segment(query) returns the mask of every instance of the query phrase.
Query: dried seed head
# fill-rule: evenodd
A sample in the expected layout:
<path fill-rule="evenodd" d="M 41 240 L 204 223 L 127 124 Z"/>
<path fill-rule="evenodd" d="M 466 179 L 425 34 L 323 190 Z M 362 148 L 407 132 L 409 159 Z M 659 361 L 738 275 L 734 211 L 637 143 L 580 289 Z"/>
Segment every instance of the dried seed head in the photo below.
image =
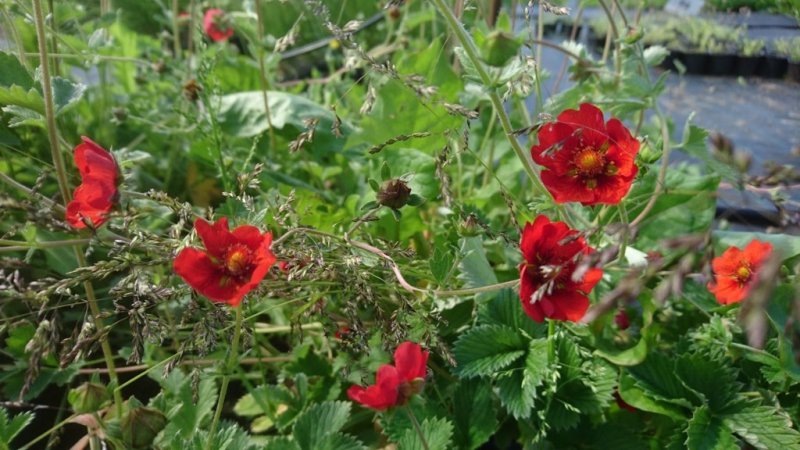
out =
<path fill-rule="evenodd" d="M 406 182 L 400 179 L 392 179 L 383 183 L 380 190 L 377 195 L 377 202 L 383 206 L 387 206 L 394 209 L 398 209 L 406 205 L 410 199 L 411 191 Z"/>
<path fill-rule="evenodd" d="M 80 414 L 87 413 L 92 413 L 98 411 L 103 404 L 110 399 L 108 392 L 104 386 L 96 383 L 86 382 L 70 391 L 68 397 L 69 401 L 75 412 Z"/>

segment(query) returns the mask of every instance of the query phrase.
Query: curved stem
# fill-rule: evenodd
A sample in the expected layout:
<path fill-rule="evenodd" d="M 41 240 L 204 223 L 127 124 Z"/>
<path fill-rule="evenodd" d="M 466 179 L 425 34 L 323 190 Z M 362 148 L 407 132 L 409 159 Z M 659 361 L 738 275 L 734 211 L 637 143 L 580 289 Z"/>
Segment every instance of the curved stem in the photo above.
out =
<path fill-rule="evenodd" d="M 422 431 L 421 427 L 418 421 L 414 415 L 410 407 L 406 404 L 405 409 L 408 415 L 419 438 L 422 445 L 425 450 L 430 450 L 429 446 Z"/>
<path fill-rule="evenodd" d="M 206 450 L 210 450 L 213 444 L 216 431 L 224 405 L 230 378 L 230 374 L 236 362 L 236 358 L 238 357 L 239 343 L 241 335 L 242 321 L 242 307 L 240 303 L 234 308 L 236 317 L 235 320 L 233 339 L 230 350 L 224 369 L 224 374 L 216 408 L 207 440 Z"/>
<path fill-rule="evenodd" d="M 47 128 L 53 162 L 56 170 L 59 188 L 65 204 L 71 200 L 67 179 L 64 159 L 59 149 L 57 128 L 53 100 L 53 94 L 49 70 L 45 30 L 41 0 L 33 0 L 33 5 L 42 77 L 42 82 Z M 100 333 L 104 328 L 101 314 L 92 285 L 89 281 L 83 283 L 88 303 L 94 322 L 95 327 Z M 119 385 L 113 358 L 113 352 L 105 335 L 100 341 L 102 351 L 112 385 Z M 76 245 L 73 248 L 79 267 L 88 266 L 81 247 Z M 121 393 L 114 389 L 114 400 L 118 417 L 122 417 L 122 400 Z"/>
<path fill-rule="evenodd" d="M 432 0 L 436 7 L 444 18 L 453 33 L 465 51 L 468 57 L 476 69 L 485 88 L 487 88 L 491 103 L 496 110 L 505 134 L 517 156 L 523 164 L 525 170 L 532 182 L 536 191 L 552 201 L 552 197 L 543 184 L 532 162 L 517 140 L 509 118 L 505 111 L 502 101 L 497 93 L 491 87 L 493 83 L 478 55 L 478 50 L 462 25 L 456 18 L 447 4 L 442 0 Z"/>

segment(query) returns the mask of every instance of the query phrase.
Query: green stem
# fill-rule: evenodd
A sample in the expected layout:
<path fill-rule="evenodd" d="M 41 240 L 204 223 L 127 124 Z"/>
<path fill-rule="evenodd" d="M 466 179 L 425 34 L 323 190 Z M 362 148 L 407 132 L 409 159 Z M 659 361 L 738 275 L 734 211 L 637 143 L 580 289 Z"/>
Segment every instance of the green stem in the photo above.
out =
<path fill-rule="evenodd" d="M 269 86 L 266 74 L 263 43 L 264 30 L 261 0 L 256 0 L 256 8 L 258 31 L 257 40 L 256 44 L 258 49 L 258 57 L 260 81 L 267 122 L 270 141 L 270 150 L 274 152 L 277 148 L 275 133 L 271 119 L 271 115 L 268 97 L 268 90 Z"/>
<path fill-rule="evenodd" d="M 74 414 L 69 416 L 52 427 L 29 442 L 19 449 L 21 450 L 26 450 L 35 444 L 61 428 L 75 418 Z"/>
<path fill-rule="evenodd" d="M 215 412 L 207 440 L 206 450 L 210 450 L 214 441 L 214 438 L 224 405 L 230 378 L 230 373 L 238 357 L 239 343 L 241 335 L 242 321 L 242 307 L 240 303 L 234 308 L 236 317 L 235 320 L 233 340 L 228 358 L 225 364 L 223 377 L 217 404 Z"/>
<path fill-rule="evenodd" d="M 33 0 L 33 5 L 41 72 L 43 77 L 41 81 L 43 90 L 48 137 L 50 145 L 51 153 L 56 172 L 60 194 L 65 203 L 71 200 L 66 173 L 65 164 L 63 156 L 59 149 L 53 100 L 53 96 L 48 59 L 48 54 L 42 6 L 40 0 Z"/>
<path fill-rule="evenodd" d="M 173 44 L 173 55 L 176 60 L 180 58 L 181 51 L 180 38 L 179 25 L 178 21 L 179 9 L 179 0 L 173 0 L 171 7 L 172 22 Z"/>
<path fill-rule="evenodd" d="M 556 325 L 556 321 L 552 319 L 548 319 L 548 335 L 547 339 L 548 353 L 548 365 L 552 366 L 555 362 L 555 339 Z"/>
<path fill-rule="evenodd" d="M 92 241 L 89 239 L 79 239 L 63 240 L 40 242 L 31 242 L 0 239 L 0 246 L 16 246 L 28 248 L 54 248 L 88 244 Z M 1 249 L 5 247 L 0 247 Z"/>
<path fill-rule="evenodd" d="M 34 15 L 39 49 L 40 65 L 42 76 L 42 83 L 45 105 L 45 113 L 52 158 L 56 171 L 60 191 L 65 204 L 71 200 L 63 156 L 59 150 L 52 89 L 48 61 L 44 21 L 41 0 L 33 0 Z M 96 329 L 100 332 L 104 327 L 92 284 L 88 281 L 83 284 L 87 299 Z M 113 359 L 113 354 L 107 339 L 103 338 L 100 342 L 105 361 L 108 369 L 111 382 L 115 386 L 119 384 Z M 73 249 L 80 267 L 88 266 L 81 247 L 76 245 Z M 115 389 L 114 398 L 118 416 L 122 416 L 122 401 L 121 394 Z"/>
<path fill-rule="evenodd" d="M 426 440 L 419 423 L 412 411 L 410 407 L 406 404 L 405 409 L 410 419 L 424 449 L 427 450 L 431 450 Z"/>
<path fill-rule="evenodd" d="M 492 104 L 496 111 L 505 134 L 517 156 L 523 164 L 527 174 L 532 181 L 535 189 L 538 193 L 548 198 L 552 201 L 552 197 L 543 184 L 530 158 L 521 146 L 514 135 L 510 120 L 504 109 L 503 103 L 496 91 L 491 87 L 493 83 L 478 54 L 478 50 L 470 37 L 444 0 L 432 0 L 439 12 L 445 19 L 453 33 L 465 51 L 468 57 L 476 69 L 482 82 L 487 90 Z"/>

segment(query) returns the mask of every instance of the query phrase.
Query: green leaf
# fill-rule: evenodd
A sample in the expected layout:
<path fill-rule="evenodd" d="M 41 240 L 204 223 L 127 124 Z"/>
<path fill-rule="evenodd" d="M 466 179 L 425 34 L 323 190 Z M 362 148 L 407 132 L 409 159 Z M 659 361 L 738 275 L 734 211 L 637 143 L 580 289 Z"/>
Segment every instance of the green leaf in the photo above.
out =
<path fill-rule="evenodd" d="M 628 369 L 628 373 L 636 380 L 637 385 L 646 395 L 655 400 L 659 400 L 690 408 L 692 404 L 697 402 L 696 396 L 687 390 L 683 383 L 677 376 L 675 372 L 675 362 L 661 352 L 655 352 L 648 355 L 644 363 Z"/>
<path fill-rule="evenodd" d="M 58 115 L 66 111 L 77 102 L 81 99 L 86 89 L 85 85 L 81 83 L 75 83 L 67 79 L 59 77 L 52 77 L 52 85 L 54 100 L 54 104 L 56 115 Z"/>
<path fill-rule="evenodd" d="M 548 346 L 547 339 L 535 339 L 530 342 L 527 354 L 525 360 L 525 367 L 523 379 L 523 389 L 533 391 L 543 383 L 548 372 Z"/>
<path fill-rule="evenodd" d="M 723 422 L 736 434 L 751 445 L 762 450 L 800 450 L 800 433 L 792 427 L 791 418 L 773 408 L 766 406 L 756 406 L 724 417 Z"/>
<path fill-rule="evenodd" d="M 264 450 L 301 450 L 297 443 L 289 437 L 280 436 L 282 437 L 271 437 L 266 443 Z"/>
<path fill-rule="evenodd" d="M 34 414 L 30 412 L 23 412 L 15 416 L 9 420 L 8 413 L 5 408 L 0 407 L 0 450 L 9 450 L 11 442 L 20 432 L 32 422 L 34 418 Z"/>
<path fill-rule="evenodd" d="M 454 394 L 453 405 L 455 427 L 454 444 L 460 449 L 473 450 L 479 447 L 484 443 L 496 432 L 498 425 L 495 408 L 493 404 L 491 387 L 485 381 L 473 380 L 463 380 Z"/>
<path fill-rule="evenodd" d="M 407 203 L 409 206 L 416 207 L 420 206 L 425 203 L 426 199 L 419 195 L 412 193 L 409 198 L 408 203 Z"/>
<path fill-rule="evenodd" d="M 713 416 L 709 410 L 705 407 L 700 407 L 695 410 L 693 417 L 689 420 L 686 431 L 687 439 L 685 442 L 688 450 L 728 450 L 738 448 L 736 441 L 727 427 L 720 418 Z"/>
<path fill-rule="evenodd" d="M 42 115 L 44 114 L 44 100 L 41 94 L 35 88 L 26 89 L 15 84 L 14 86 L 0 87 L 0 105 L 13 105 L 25 108 Z M 7 109 L 3 108 L 4 112 Z"/>
<path fill-rule="evenodd" d="M 524 384 L 524 370 L 516 368 L 502 374 L 496 379 L 495 384 L 498 389 L 497 393 L 503 405 L 511 415 L 518 420 L 526 419 L 530 417 L 532 408 L 535 400 L 535 391 L 531 391 L 531 384 Z"/>
<path fill-rule="evenodd" d="M 432 419 L 425 419 L 420 425 L 421 431 L 428 446 L 428 450 L 448 450 L 452 449 L 450 443 L 453 432 L 453 424 L 445 419 L 436 418 Z M 398 450 L 426 450 L 414 428 L 407 429 L 398 443 Z"/>
<path fill-rule="evenodd" d="M 645 390 L 638 387 L 634 378 L 623 372 L 620 377 L 619 386 L 619 395 L 625 402 L 637 409 L 648 412 L 664 415 L 681 422 L 685 421 L 686 419 L 682 408 L 671 403 L 651 398 Z"/>
<path fill-rule="evenodd" d="M 239 137 L 251 137 L 261 134 L 269 128 L 269 123 L 266 118 L 262 91 L 251 91 L 225 95 L 211 100 L 212 107 L 218 107 L 218 118 L 220 126 L 225 133 Z M 301 130 L 305 129 L 305 119 L 320 119 L 315 134 L 328 134 L 334 119 L 334 114 L 326 108 L 304 97 L 278 91 L 268 91 L 268 97 L 271 125 L 277 129 L 282 129 L 288 125 L 293 126 Z M 344 129 L 349 127 L 343 124 Z"/>
<path fill-rule="evenodd" d="M 338 433 L 331 434 L 325 437 L 313 450 L 366 450 L 366 447 L 357 439 L 351 436 L 336 432 Z"/>
<path fill-rule="evenodd" d="M 595 350 L 595 354 L 619 366 L 633 366 L 639 364 L 646 358 L 648 349 L 647 340 L 643 337 L 633 346 L 623 350 Z"/>
<path fill-rule="evenodd" d="M 170 400 L 170 404 L 174 406 L 166 412 L 169 422 L 164 431 L 164 435 L 173 435 L 178 433 L 185 438 L 190 438 L 197 430 L 202 427 L 205 420 L 210 418 L 213 413 L 217 398 L 217 388 L 212 378 L 202 378 L 196 392 L 197 402 L 195 403 L 192 383 L 190 378 L 175 369 L 162 383 L 166 394 Z"/>
<path fill-rule="evenodd" d="M 731 182 L 737 182 L 739 176 L 736 170 L 731 166 L 723 163 L 713 157 L 710 152 L 706 143 L 709 134 L 707 130 L 691 124 L 693 114 L 690 114 L 684 127 L 683 141 L 678 147 L 684 150 L 686 153 L 703 161 L 712 172 Z"/>
<path fill-rule="evenodd" d="M 454 255 L 442 246 L 435 246 L 432 256 L 429 263 L 431 271 L 431 273 L 438 284 L 442 285 L 446 282 L 453 267 L 454 261 Z"/>
<path fill-rule="evenodd" d="M 26 69 L 19 61 L 16 56 L 4 52 L 0 52 L 0 67 L 2 67 L 2 71 L 0 71 L 0 87 L 9 87 L 14 85 L 18 86 L 24 90 L 30 89 L 34 87 L 34 81 Z"/>
<path fill-rule="evenodd" d="M 521 306 L 518 293 L 511 289 L 504 289 L 499 291 L 488 301 L 481 303 L 478 312 L 478 323 L 490 325 L 503 325 L 519 330 L 529 337 L 540 337 L 546 335 L 546 325 L 543 323 L 537 323 L 525 314 Z"/>
<path fill-rule="evenodd" d="M 735 399 L 742 385 L 736 381 L 737 376 L 735 371 L 728 367 L 729 363 L 711 358 L 699 353 L 692 355 L 684 355 L 677 360 L 675 372 L 687 388 L 691 389 L 699 398 L 703 399 L 710 411 L 717 412 L 721 411 Z"/>
<path fill-rule="evenodd" d="M 302 450 L 316 450 L 328 435 L 335 433 L 342 429 L 349 418 L 351 403 L 342 401 L 316 403 L 298 416 L 293 429 L 293 435 Z"/>
<path fill-rule="evenodd" d="M 493 269 L 489 263 L 483 248 L 483 239 L 479 236 L 460 238 L 460 258 L 459 267 L 460 273 L 458 278 L 462 280 L 465 288 L 481 287 L 497 283 L 497 279 Z"/>
<path fill-rule="evenodd" d="M 368 178 L 368 183 L 373 191 L 377 193 L 378 192 L 380 191 L 380 184 L 375 180 L 371 178 L 369 180 Z"/>
<path fill-rule="evenodd" d="M 391 170 L 389 165 L 385 160 L 381 166 L 381 178 L 384 182 L 391 179 Z"/>
<path fill-rule="evenodd" d="M 524 339 L 516 330 L 505 326 L 489 325 L 473 328 L 459 338 L 455 345 L 454 352 L 458 364 L 456 371 L 460 376 L 466 378 L 490 375 L 510 365 L 525 354 L 526 344 Z"/>

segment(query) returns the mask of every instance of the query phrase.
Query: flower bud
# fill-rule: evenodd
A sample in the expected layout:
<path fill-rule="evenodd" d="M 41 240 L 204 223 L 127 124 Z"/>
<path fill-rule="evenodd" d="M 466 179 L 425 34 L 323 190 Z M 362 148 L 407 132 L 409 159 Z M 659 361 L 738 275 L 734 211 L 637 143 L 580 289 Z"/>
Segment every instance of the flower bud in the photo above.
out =
<path fill-rule="evenodd" d="M 394 179 L 384 182 L 377 194 L 377 201 L 380 205 L 387 206 L 393 209 L 399 209 L 407 204 L 411 195 L 411 191 L 406 182 L 400 179 Z"/>
<path fill-rule="evenodd" d="M 69 402 L 75 412 L 79 414 L 97 412 L 105 402 L 109 400 L 109 396 L 108 392 L 104 386 L 96 383 L 86 382 L 76 388 L 70 390 L 68 397 Z"/>
<path fill-rule="evenodd" d="M 120 424 L 123 442 L 127 445 L 127 448 L 138 449 L 150 448 L 153 441 L 157 435 L 165 426 L 167 422 L 165 415 L 156 409 L 141 406 L 132 409 L 124 416 Z"/>
<path fill-rule="evenodd" d="M 480 234 L 482 230 L 480 226 L 479 222 L 477 218 L 474 214 L 469 214 L 464 220 L 459 223 L 458 228 L 458 232 L 460 236 L 465 237 L 472 237 L 476 236 Z"/>

